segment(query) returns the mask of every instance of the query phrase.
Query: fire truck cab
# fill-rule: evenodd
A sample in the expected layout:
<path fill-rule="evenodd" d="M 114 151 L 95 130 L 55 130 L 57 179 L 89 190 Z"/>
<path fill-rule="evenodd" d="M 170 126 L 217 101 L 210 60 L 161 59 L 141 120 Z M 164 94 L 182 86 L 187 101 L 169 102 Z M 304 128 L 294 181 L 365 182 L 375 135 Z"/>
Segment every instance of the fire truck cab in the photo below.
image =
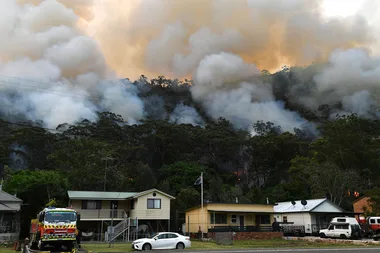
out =
<path fill-rule="evenodd" d="M 44 250 L 51 249 L 64 250 L 71 251 L 77 241 L 78 231 L 77 224 L 80 220 L 80 214 L 74 210 L 70 208 L 60 208 L 51 207 L 43 209 L 37 216 L 37 219 L 32 220 L 31 223 L 30 238 L 32 245 L 32 249 Z"/>

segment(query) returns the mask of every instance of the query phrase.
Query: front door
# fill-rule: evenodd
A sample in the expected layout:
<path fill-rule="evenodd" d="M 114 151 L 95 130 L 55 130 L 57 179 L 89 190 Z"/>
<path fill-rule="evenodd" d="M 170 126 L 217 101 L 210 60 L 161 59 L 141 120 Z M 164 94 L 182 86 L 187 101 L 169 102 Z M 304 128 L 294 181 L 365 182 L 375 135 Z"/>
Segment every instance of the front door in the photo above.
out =
<path fill-rule="evenodd" d="M 244 222 L 244 215 L 240 215 L 242 216 L 239 216 L 240 227 L 240 231 L 243 231 L 244 229 L 244 225 L 245 227 Z"/>
<path fill-rule="evenodd" d="M 119 218 L 117 217 L 118 215 L 118 211 L 117 213 L 118 207 L 118 202 L 117 200 L 114 200 L 110 201 L 110 210 L 111 208 L 110 215 L 111 219 L 112 217 L 115 218 Z M 114 210 L 113 213 L 112 215 L 112 210 Z"/>

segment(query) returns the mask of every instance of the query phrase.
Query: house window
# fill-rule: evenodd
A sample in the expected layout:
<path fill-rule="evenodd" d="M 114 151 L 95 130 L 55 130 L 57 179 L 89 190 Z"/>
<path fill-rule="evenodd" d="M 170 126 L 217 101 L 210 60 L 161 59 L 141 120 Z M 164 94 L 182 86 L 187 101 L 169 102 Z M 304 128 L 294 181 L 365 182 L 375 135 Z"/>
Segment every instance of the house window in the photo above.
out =
<path fill-rule="evenodd" d="M 236 224 L 237 222 L 237 215 L 231 215 L 231 223 L 232 223 Z"/>
<path fill-rule="evenodd" d="M 256 225 L 265 224 L 270 224 L 270 216 L 268 215 L 256 215 Z"/>
<path fill-rule="evenodd" d="M 133 198 L 130 202 L 131 209 L 134 209 L 135 207 L 135 201 Z"/>
<path fill-rule="evenodd" d="M 82 200 L 82 209 L 91 209 L 89 210 L 101 209 L 102 203 L 102 201 L 100 200 L 95 200 L 97 201 L 91 200 Z"/>
<path fill-rule="evenodd" d="M 226 214 L 216 213 L 210 213 L 210 218 L 211 224 L 227 224 L 227 216 Z"/>
<path fill-rule="evenodd" d="M 283 216 L 283 222 L 286 223 L 288 222 L 287 217 L 288 216 Z"/>
<path fill-rule="evenodd" d="M 147 208 L 150 209 L 161 209 L 161 199 L 148 199 L 147 202 Z"/>

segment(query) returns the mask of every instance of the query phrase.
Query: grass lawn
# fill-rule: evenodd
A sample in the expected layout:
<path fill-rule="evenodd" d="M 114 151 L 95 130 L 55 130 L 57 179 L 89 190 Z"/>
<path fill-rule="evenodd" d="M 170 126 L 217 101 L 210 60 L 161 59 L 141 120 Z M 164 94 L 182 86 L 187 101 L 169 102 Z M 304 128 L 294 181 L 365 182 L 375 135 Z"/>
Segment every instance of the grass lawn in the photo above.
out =
<path fill-rule="evenodd" d="M 230 246 L 226 245 L 218 245 L 214 242 L 204 242 L 192 240 L 191 250 L 200 249 L 220 249 L 243 248 L 300 248 L 304 248 L 341 247 L 370 247 L 368 246 L 357 245 L 351 244 L 338 244 L 319 242 L 313 242 L 297 240 L 292 241 L 280 239 L 273 240 L 261 240 L 239 241 L 235 241 L 233 245 Z M 113 248 L 109 248 L 109 244 L 101 243 L 93 244 L 89 244 L 85 243 L 87 244 L 82 244 L 82 247 L 95 253 L 98 252 L 130 252 L 132 251 L 130 243 L 115 243 Z M 1 250 L 0 253 L 4 253 Z"/>
<path fill-rule="evenodd" d="M 16 251 L 12 248 L 8 248 L 0 247 L 0 253 L 15 253 Z"/>

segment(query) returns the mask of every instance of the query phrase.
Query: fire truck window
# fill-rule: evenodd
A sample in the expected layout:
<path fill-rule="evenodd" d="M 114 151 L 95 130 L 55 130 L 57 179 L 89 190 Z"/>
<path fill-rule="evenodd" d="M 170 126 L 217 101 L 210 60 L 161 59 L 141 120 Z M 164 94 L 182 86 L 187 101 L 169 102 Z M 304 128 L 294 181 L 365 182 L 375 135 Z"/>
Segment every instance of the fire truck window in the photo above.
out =
<path fill-rule="evenodd" d="M 379 223 L 380 225 L 380 219 L 377 219 L 377 223 Z"/>
<path fill-rule="evenodd" d="M 76 217 L 75 213 L 71 212 L 47 212 L 45 217 L 45 221 L 53 222 L 70 221 L 76 221 Z"/>
<path fill-rule="evenodd" d="M 376 223 L 375 219 L 370 219 L 370 222 L 371 224 Z"/>

